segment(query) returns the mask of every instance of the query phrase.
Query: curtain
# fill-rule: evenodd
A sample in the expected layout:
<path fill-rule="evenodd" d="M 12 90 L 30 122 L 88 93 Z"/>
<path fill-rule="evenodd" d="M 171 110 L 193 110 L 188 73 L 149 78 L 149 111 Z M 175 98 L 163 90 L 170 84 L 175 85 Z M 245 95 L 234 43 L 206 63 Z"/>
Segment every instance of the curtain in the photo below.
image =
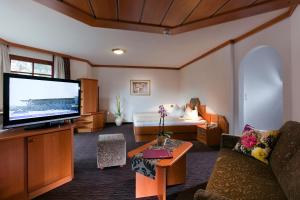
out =
<path fill-rule="evenodd" d="M 70 59 L 68 58 L 63 58 L 64 62 L 65 77 L 65 79 L 69 79 L 67 80 L 71 79 L 70 68 Z"/>
<path fill-rule="evenodd" d="M 65 77 L 64 61 L 62 57 L 58 56 L 55 56 L 54 59 L 54 78 L 59 78 L 64 79 Z"/>
<path fill-rule="evenodd" d="M 10 60 L 8 50 L 8 46 L 4 44 L 0 44 L 0 64 L 1 76 L 3 72 L 9 73 L 10 71 Z"/>
<path fill-rule="evenodd" d="M 4 72 L 9 73 L 10 71 L 10 60 L 8 50 L 8 46 L 0 43 L 0 109 L 2 112 L 3 106 L 3 74 Z"/>

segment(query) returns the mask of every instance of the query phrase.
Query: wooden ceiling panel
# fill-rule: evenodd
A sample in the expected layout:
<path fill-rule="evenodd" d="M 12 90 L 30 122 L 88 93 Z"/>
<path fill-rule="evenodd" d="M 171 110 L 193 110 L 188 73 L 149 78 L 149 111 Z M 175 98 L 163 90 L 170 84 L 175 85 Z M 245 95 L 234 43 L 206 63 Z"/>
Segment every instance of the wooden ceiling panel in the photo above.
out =
<path fill-rule="evenodd" d="M 185 20 L 191 13 L 196 7 L 200 2 L 202 0 L 174 0 L 165 18 L 162 22 L 162 25 L 172 27 L 182 24 Z"/>
<path fill-rule="evenodd" d="M 139 22 L 142 15 L 142 12 L 144 4 L 144 0 L 119 0 L 119 20 L 125 21 L 138 22 Z"/>
<path fill-rule="evenodd" d="M 150 24 L 154 24 L 159 25 L 163 19 L 163 18 L 168 11 L 169 7 L 171 6 L 172 0 L 146 0 L 145 3 L 142 18 L 141 22 L 144 23 Z"/>
<path fill-rule="evenodd" d="M 117 19 L 117 8 L 116 1 L 114 0 L 90 0 L 93 10 L 95 14 L 96 18 L 105 19 Z"/>
<path fill-rule="evenodd" d="M 88 0 L 63 0 L 63 2 L 68 4 L 85 12 L 86 13 L 90 14 L 91 16 L 92 14 L 89 4 Z"/>
<path fill-rule="evenodd" d="M 254 3 L 255 3 L 256 0 L 229 0 L 231 1 L 227 1 L 229 2 L 225 4 L 225 6 L 218 11 L 217 14 L 219 14 L 223 13 L 228 12 L 239 9 L 246 7 Z"/>
<path fill-rule="evenodd" d="M 271 11 L 289 7 L 293 8 L 300 3 L 300 0 L 33 0 L 75 19 L 94 27 L 121 29 L 157 33 L 165 33 L 167 28 L 169 34 L 176 34 L 235 20 Z"/>
<path fill-rule="evenodd" d="M 263 3 L 263 2 L 274 1 L 272 0 L 258 0 L 254 3 L 256 4 Z"/>
<path fill-rule="evenodd" d="M 193 12 L 187 19 L 185 22 L 186 23 L 192 22 L 195 21 L 212 16 L 217 10 L 227 2 L 229 1 L 227 0 L 202 0 L 198 6 Z"/>

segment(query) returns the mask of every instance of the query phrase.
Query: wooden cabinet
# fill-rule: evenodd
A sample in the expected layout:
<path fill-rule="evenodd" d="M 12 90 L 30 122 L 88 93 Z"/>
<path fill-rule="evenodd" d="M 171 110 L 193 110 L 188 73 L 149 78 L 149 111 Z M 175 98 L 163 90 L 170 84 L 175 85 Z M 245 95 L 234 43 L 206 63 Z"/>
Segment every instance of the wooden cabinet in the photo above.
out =
<path fill-rule="evenodd" d="M 65 126 L 53 128 L 34 130 L 13 129 L 4 132 L 0 134 L 0 200 L 22 200 L 31 199 L 72 180 L 73 178 L 73 125 L 65 125 Z"/>
<path fill-rule="evenodd" d="M 25 173 L 26 168 L 25 155 L 25 141 L 23 137 L 15 139 L 0 141 L 0 199 L 4 200 L 19 199 L 27 199 L 26 177 L 25 179 L 26 171 Z"/>
<path fill-rule="evenodd" d="M 77 130 L 79 133 L 86 132 L 92 132 L 101 130 L 105 127 L 104 126 L 106 119 L 106 112 L 104 111 L 99 111 L 98 105 L 99 101 L 98 82 L 98 80 L 81 78 L 83 79 L 80 79 L 81 83 L 81 116 L 80 118 L 76 120 L 76 126 Z"/>
<path fill-rule="evenodd" d="M 27 138 L 28 144 L 28 188 L 31 198 L 32 198 L 53 188 L 53 185 L 56 185 L 58 181 L 68 179 L 73 176 L 73 160 L 72 139 L 72 135 L 70 131 L 65 130 L 52 133 L 29 137 Z"/>
<path fill-rule="evenodd" d="M 104 126 L 106 119 L 106 111 L 98 111 L 100 112 L 86 114 L 82 115 L 81 116 L 77 121 L 76 119 L 76 126 L 77 130 L 79 133 L 84 132 L 92 132 L 101 130 L 105 127 Z"/>
<path fill-rule="evenodd" d="M 222 131 L 218 126 L 214 127 L 210 127 L 206 125 L 198 125 L 197 128 L 197 140 L 209 146 L 219 146 L 220 144 L 220 142 Z"/>
<path fill-rule="evenodd" d="M 80 79 L 81 83 L 81 112 L 82 116 L 84 114 L 94 113 L 98 111 L 98 80 L 90 79 Z"/>

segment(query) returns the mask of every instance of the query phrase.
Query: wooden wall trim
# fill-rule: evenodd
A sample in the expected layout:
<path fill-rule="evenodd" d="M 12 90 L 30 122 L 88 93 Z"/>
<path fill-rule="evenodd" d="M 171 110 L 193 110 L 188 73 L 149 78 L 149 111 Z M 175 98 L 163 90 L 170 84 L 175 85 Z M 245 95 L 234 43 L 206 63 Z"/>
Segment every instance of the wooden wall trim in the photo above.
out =
<path fill-rule="evenodd" d="M 7 45 L 13 47 L 36 52 L 48 54 L 64 57 L 74 60 L 75 60 L 88 63 L 91 67 L 96 67 L 115 68 L 124 68 L 143 69 L 149 69 L 168 70 L 179 70 L 179 68 L 177 67 L 173 67 L 155 66 L 137 66 L 119 65 L 100 65 L 91 63 L 89 60 L 77 57 L 72 56 L 65 54 L 53 51 L 33 47 L 20 44 L 7 41 L 2 38 L 0 38 L 0 43 L 6 44 Z"/>
<path fill-rule="evenodd" d="M 51 61 L 39 59 L 26 57 L 12 54 L 9 55 L 11 60 L 17 60 L 29 62 L 34 63 L 39 63 L 53 66 L 53 61 Z"/>
<path fill-rule="evenodd" d="M 29 46 L 16 43 L 11 42 L 3 39 L 4 38 L 0 38 L 0 43 L 2 43 L 8 45 L 8 46 L 22 49 L 26 50 L 33 51 L 41 53 L 49 54 L 57 56 L 65 57 L 71 59 L 88 63 L 88 64 L 92 65 L 92 63 L 86 59 L 81 58 L 72 56 L 65 54 L 53 51 L 47 50 L 41 48 L 37 48 Z"/>
<path fill-rule="evenodd" d="M 233 42 L 229 40 L 227 41 L 226 41 L 215 47 L 209 50 L 201 55 L 190 61 L 179 67 L 179 69 L 180 69 L 184 68 L 193 63 L 201 59 L 206 57 L 211 54 L 219 50 L 232 43 Z"/>
<path fill-rule="evenodd" d="M 295 6 L 290 7 L 290 9 L 282 14 L 268 21 L 241 35 L 233 39 L 228 40 L 213 48 L 204 53 L 203 54 L 188 62 L 179 67 L 179 69 L 182 69 L 197 61 L 198 61 L 219 50 L 227 46 L 228 45 L 236 43 L 241 41 L 263 30 L 278 23 L 279 22 L 290 17 L 293 13 L 297 6 L 298 5 L 293 5 Z"/>
<path fill-rule="evenodd" d="M 236 43 L 249 37 L 269 27 L 274 25 L 283 20 L 289 17 L 292 10 L 293 11 L 294 11 L 293 7 L 286 12 L 278 16 L 263 24 L 237 37 L 233 39 L 233 42 Z"/>
<path fill-rule="evenodd" d="M 195 62 L 200 60 L 217 51 L 227 46 L 228 45 L 236 43 L 245 39 L 281 21 L 291 16 L 296 8 L 297 6 L 298 5 L 294 5 L 286 12 L 257 27 L 233 39 L 228 40 L 220 44 L 204 53 L 190 61 L 178 67 L 151 66 L 139 66 L 117 65 L 104 65 L 94 64 L 89 61 L 89 60 L 77 57 L 72 56 L 65 54 L 53 51 L 37 48 L 16 43 L 10 42 L 1 38 L 0 37 L 0 42 L 9 46 L 37 52 L 55 55 L 65 57 L 70 59 L 84 62 L 88 63 L 91 67 L 117 68 L 121 68 L 144 69 L 149 69 L 172 70 L 180 70 L 186 67 Z"/>
<path fill-rule="evenodd" d="M 180 70 L 180 68 L 176 67 L 172 67 L 156 66 L 136 66 L 120 65 L 92 65 L 92 67 L 110 68 L 124 68 L 141 69 L 153 69 L 170 70 Z"/>

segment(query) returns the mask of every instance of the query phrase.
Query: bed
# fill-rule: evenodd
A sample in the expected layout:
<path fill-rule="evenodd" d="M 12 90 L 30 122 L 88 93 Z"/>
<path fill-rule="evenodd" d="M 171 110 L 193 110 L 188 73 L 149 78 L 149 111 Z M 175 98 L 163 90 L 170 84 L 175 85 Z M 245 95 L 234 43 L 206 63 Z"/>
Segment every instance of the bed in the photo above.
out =
<path fill-rule="evenodd" d="M 165 130 L 173 132 L 172 138 L 183 140 L 195 140 L 197 136 L 197 125 L 208 123 L 213 123 L 211 122 L 217 123 L 220 128 L 225 132 L 228 133 L 228 123 L 225 117 L 220 115 L 206 113 L 206 106 L 201 104 L 199 98 L 193 98 L 187 106 L 198 110 L 198 118 L 193 119 L 186 119 L 182 117 L 178 117 L 168 116 L 165 119 Z M 147 142 L 156 139 L 159 128 L 158 124 L 159 122 L 159 114 L 156 112 L 143 112 L 139 113 L 134 113 L 133 115 L 134 133 L 136 142 Z"/>

